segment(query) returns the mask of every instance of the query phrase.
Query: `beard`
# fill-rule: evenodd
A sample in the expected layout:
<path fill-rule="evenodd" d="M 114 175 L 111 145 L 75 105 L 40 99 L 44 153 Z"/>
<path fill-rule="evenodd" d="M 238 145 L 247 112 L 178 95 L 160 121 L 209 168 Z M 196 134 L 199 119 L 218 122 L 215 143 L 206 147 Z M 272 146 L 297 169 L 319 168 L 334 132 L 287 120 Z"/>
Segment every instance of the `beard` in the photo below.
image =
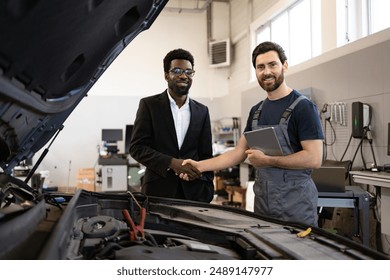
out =
<path fill-rule="evenodd" d="M 274 77 L 275 79 L 274 83 L 272 84 L 266 85 L 266 82 L 263 81 L 263 77 L 262 79 L 258 79 L 258 82 L 261 87 L 267 92 L 271 92 L 277 89 L 283 83 L 284 79 L 284 72 L 283 72 L 277 77 L 276 77 L 273 75 L 268 75 L 264 77 L 264 79 L 271 77 Z"/>
<path fill-rule="evenodd" d="M 186 86 L 180 86 L 177 84 L 181 82 L 179 81 L 171 81 L 168 83 L 168 87 L 177 95 L 181 96 L 188 95 L 189 91 L 189 90 L 191 87 L 191 81 L 187 82 Z"/>

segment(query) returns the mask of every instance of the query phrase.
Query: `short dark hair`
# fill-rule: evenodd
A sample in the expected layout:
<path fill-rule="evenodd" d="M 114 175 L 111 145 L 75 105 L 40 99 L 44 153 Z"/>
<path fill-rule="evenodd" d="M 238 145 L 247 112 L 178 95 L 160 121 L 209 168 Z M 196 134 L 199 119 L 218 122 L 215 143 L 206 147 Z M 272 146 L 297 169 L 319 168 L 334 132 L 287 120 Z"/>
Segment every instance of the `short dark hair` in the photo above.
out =
<path fill-rule="evenodd" d="M 177 49 L 175 49 L 167 53 L 167 54 L 163 60 L 164 73 L 165 72 L 169 72 L 171 64 L 171 61 L 177 59 L 181 59 L 188 60 L 191 64 L 193 69 L 194 65 L 194 58 L 190 52 L 186 50 L 179 48 Z"/>
<path fill-rule="evenodd" d="M 261 43 L 253 50 L 252 55 L 252 63 L 254 68 L 256 68 L 256 59 L 258 55 L 266 53 L 270 51 L 276 51 L 282 64 L 287 60 L 284 49 L 279 45 L 276 43 L 268 41 L 266 41 Z"/>

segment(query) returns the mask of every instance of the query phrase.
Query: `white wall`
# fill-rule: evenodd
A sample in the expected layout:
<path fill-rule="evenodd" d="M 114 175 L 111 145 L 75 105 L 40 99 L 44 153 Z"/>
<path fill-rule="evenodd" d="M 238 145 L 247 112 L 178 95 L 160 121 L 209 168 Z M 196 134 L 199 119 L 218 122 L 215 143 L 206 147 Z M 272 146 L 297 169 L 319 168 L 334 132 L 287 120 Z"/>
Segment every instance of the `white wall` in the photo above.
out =
<path fill-rule="evenodd" d="M 45 180 L 45 184 L 57 186 L 76 186 L 76 175 L 79 168 L 91 168 L 96 167 L 98 156 L 98 147 L 101 143 L 101 130 L 105 128 L 120 128 L 124 131 L 126 124 L 131 124 L 135 117 L 135 112 L 140 98 L 127 96 L 93 96 L 95 97 L 85 97 L 64 124 L 64 128 L 58 136 L 56 140 L 52 145 L 49 152 L 40 166 L 38 170 L 49 170 L 50 176 L 48 180 Z M 118 147 L 122 154 L 124 150 L 124 142 L 120 141 Z M 40 156 L 38 152 L 35 157 Z"/>
<path fill-rule="evenodd" d="M 153 24 L 150 29 L 145 31 L 138 35 L 113 63 L 91 90 L 89 96 L 145 96 L 160 92 L 167 87 L 164 79 L 163 64 L 163 57 L 171 50 L 177 48 L 183 48 L 189 50 L 193 55 L 195 60 L 195 64 L 194 68 L 196 72 L 190 94 L 194 98 L 200 97 L 207 98 L 213 98 L 222 96 L 228 94 L 227 69 L 216 69 L 208 67 L 209 60 L 208 55 L 207 29 L 206 12 L 198 13 L 184 13 L 162 12 Z"/>

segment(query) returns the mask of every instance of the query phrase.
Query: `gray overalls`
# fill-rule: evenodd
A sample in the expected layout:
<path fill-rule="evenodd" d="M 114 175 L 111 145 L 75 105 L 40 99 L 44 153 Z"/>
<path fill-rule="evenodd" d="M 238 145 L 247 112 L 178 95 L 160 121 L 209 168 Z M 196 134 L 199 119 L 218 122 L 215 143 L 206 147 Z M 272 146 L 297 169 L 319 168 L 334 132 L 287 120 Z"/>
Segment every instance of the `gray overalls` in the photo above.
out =
<path fill-rule="evenodd" d="M 285 221 L 298 222 L 304 223 L 313 226 L 318 226 L 317 208 L 318 196 L 317 188 L 311 178 L 311 169 L 304 169 L 296 170 L 271 167 L 265 168 L 256 168 L 256 175 L 254 187 L 255 198 L 254 205 L 254 212 L 260 214 Z M 293 153 L 290 143 L 287 128 L 291 113 L 297 104 L 305 97 L 300 95 L 284 112 L 278 125 L 274 125 L 284 156 Z M 252 122 L 252 130 L 267 126 L 259 126 L 258 121 L 263 104 L 262 102 L 254 114 Z"/>

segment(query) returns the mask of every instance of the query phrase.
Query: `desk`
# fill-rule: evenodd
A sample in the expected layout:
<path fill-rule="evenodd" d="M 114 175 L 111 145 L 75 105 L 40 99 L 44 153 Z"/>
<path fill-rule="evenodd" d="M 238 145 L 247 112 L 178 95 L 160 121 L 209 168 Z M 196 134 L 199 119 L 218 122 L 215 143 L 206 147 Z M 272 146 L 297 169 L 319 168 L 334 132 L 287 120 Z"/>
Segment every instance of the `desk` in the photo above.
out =
<path fill-rule="evenodd" d="M 380 207 L 381 215 L 381 232 L 384 234 L 390 235 L 390 219 L 385 216 L 388 213 L 390 213 L 390 173 L 384 172 L 360 171 L 350 171 L 353 180 L 357 183 L 366 184 L 376 186 L 381 188 L 381 203 Z"/>
<path fill-rule="evenodd" d="M 365 246 L 369 246 L 369 220 L 370 198 L 369 194 L 360 187 L 358 186 L 346 186 L 345 192 L 318 192 L 318 207 L 329 207 L 350 208 L 354 208 L 354 230 L 355 234 L 359 235 L 359 210 L 363 211 L 362 212 L 362 241 Z"/>

